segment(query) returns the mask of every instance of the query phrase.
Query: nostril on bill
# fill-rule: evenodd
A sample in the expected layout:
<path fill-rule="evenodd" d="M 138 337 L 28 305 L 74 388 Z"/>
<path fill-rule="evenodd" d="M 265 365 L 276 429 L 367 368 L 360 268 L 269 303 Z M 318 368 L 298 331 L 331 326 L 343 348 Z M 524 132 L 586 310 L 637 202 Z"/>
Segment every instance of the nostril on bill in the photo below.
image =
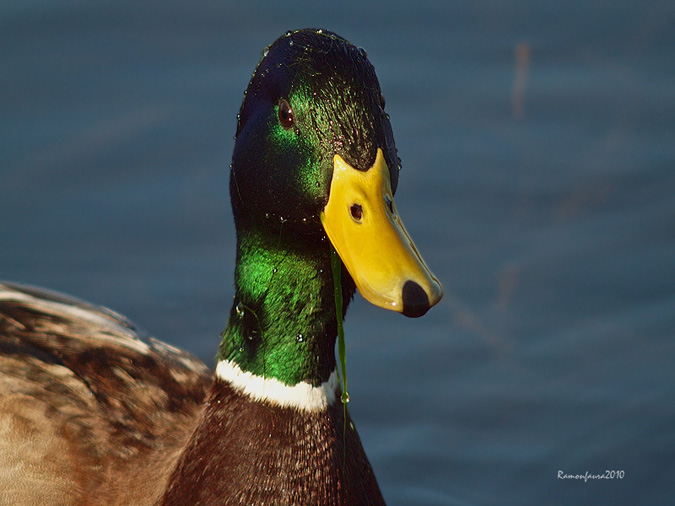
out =
<path fill-rule="evenodd" d="M 408 317 L 419 317 L 424 315 L 430 308 L 429 299 L 426 293 L 422 287 L 412 280 L 408 280 L 404 285 L 402 294 L 403 302 L 403 309 L 402 314 Z"/>
<path fill-rule="evenodd" d="M 361 205 L 356 203 L 350 207 L 350 213 L 352 218 L 355 222 L 360 223 L 362 219 L 363 215 L 363 209 Z"/>

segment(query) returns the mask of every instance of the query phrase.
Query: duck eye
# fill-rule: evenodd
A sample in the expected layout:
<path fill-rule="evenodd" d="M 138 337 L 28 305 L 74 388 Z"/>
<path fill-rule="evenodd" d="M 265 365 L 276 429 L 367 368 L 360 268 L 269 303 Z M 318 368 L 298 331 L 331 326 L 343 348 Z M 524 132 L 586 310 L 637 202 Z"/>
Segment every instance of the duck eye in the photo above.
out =
<path fill-rule="evenodd" d="M 287 100 L 282 98 L 279 103 L 278 109 L 279 119 L 280 123 L 283 128 L 287 129 L 292 127 L 294 123 L 294 114 L 292 108 Z"/>

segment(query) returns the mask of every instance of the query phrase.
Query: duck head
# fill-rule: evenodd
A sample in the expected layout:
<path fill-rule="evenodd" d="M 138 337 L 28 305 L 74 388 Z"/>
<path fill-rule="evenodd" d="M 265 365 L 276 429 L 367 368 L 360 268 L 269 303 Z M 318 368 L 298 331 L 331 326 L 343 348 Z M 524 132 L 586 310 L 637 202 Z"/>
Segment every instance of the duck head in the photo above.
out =
<path fill-rule="evenodd" d="M 400 167 L 391 126 L 375 71 L 364 52 L 332 32 L 306 29 L 287 33 L 266 49 L 248 86 L 239 116 L 230 179 L 230 193 L 238 236 L 245 230 L 255 229 L 264 234 L 277 234 L 282 222 L 285 236 L 308 248 L 325 248 L 326 236 L 332 244 L 361 294 L 373 304 L 412 317 L 424 315 L 442 296 L 441 285 L 426 265 L 403 225 L 394 202 Z"/>

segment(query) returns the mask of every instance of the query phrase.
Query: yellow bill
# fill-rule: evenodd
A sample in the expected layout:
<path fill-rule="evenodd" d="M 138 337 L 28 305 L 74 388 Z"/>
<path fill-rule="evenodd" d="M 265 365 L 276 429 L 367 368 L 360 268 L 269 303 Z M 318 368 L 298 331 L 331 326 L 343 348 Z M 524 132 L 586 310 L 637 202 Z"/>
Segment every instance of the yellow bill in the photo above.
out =
<path fill-rule="evenodd" d="M 378 149 L 374 165 L 366 171 L 361 171 L 351 166 L 339 155 L 334 155 L 334 166 L 329 199 L 321 216 L 322 223 L 329 238 L 364 298 L 374 305 L 399 312 L 410 317 L 422 316 L 442 298 L 441 285 L 426 265 L 404 227 L 395 207 L 388 168 L 382 150 Z"/>

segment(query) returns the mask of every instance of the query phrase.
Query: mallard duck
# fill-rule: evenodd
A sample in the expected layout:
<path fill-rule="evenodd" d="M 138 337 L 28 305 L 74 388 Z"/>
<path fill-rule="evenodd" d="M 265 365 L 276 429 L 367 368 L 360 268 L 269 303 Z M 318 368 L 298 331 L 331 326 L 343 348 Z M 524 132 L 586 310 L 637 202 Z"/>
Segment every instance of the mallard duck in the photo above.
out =
<path fill-rule="evenodd" d="M 442 298 L 441 286 L 422 259 L 402 224 L 394 202 L 400 168 L 390 123 L 375 72 L 365 52 L 328 30 L 304 29 L 286 33 L 265 50 L 246 91 L 237 122 L 236 139 L 230 174 L 230 194 L 237 235 L 234 302 L 220 344 L 214 373 L 191 355 L 138 333 L 134 325 L 113 311 L 48 291 L 7 283 L 0 285 L 0 503 L 54 505 L 377 505 L 385 502 L 341 395 L 334 350 L 339 326 L 356 289 L 371 303 L 412 317 L 421 316 Z"/>

